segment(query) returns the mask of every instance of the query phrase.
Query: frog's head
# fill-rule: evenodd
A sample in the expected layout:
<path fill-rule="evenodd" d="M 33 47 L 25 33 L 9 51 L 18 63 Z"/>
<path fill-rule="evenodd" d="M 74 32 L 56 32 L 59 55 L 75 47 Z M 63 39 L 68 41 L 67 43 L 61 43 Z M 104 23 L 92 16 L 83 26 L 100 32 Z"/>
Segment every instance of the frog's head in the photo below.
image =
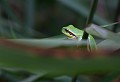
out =
<path fill-rule="evenodd" d="M 78 38 L 74 33 L 73 29 L 74 29 L 76 28 L 72 25 L 67 26 L 62 28 L 62 33 L 63 33 L 71 39 L 77 39 Z"/>
<path fill-rule="evenodd" d="M 62 33 L 63 33 L 71 39 L 78 39 L 79 36 L 83 34 L 83 31 L 78 29 L 72 25 L 67 26 L 62 28 Z"/>

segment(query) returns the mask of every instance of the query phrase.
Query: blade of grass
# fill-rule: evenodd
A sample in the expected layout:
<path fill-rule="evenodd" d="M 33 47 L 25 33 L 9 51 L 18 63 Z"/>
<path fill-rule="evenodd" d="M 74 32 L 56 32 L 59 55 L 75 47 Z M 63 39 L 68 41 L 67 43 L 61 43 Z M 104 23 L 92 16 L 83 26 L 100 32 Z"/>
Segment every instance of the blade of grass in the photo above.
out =
<path fill-rule="evenodd" d="M 76 46 L 77 42 L 75 41 L 70 40 L 56 39 L 51 38 L 53 39 L 49 38 L 46 38 L 48 39 L 14 39 L 16 40 L 9 39 L 9 41 L 10 41 L 21 44 L 27 45 L 31 45 L 35 47 L 36 46 L 37 47 L 41 47 L 50 48 L 62 46 Z M 79 42 L 79 45 L 85 45 L 86 43 L 86 41 L 83 41 Z"/>
<path fill-rule="evenodd" d="M 105 25 L 99 26 L 105 28 L 109 26 L 116 25 L 120 23 L 120 21 L 118 22 L 117 22 Z"/>
<path fill-rule="evenodd" d="M 32 75 L 28 78 L 21 81 L 19 82 L 34 82 L 38 79 L 44 75 L 44 74 L 39 75 L 41 74 L 37 75 Z"/>
<path fill-rule="evenodd" d="M 35 4 L 35 0 L 25 0 L 25 4 L 26 2 L 25 7 L 25 18 L 26 16 L 25 28 L 23 28 L 24 37 L 25 36 L 30 37 L 30 33 L 32 33 L 31 29 L 32 31 L 34 24 L 34 18 L 35 8 L 34 10 Z"/>
<path fill-rule="evenodd" d="M 6 67 L 16 69 L 23 69 L 32 72 L 34 72 L 38 74 L 44 73 L 48 73 L 48 76 L 55 75 L 74 75 L 80 73 L 91 73 L 96 72 L 100 73 L 111 72 L 120 72 L 120 57 L 97 57 L 87 59 L 85 58 L 80 58 L 79 60 L 68 58 L 59 59 L 52 57 L 46 57 L 36 56 L 35 54 L 31 54 L 26 52 L 24 52 L 20 50 L 9 48 L 1 45 L 0 48 L 0 66 L 2 67 Z M 50 54 L 51 53 L 47 54 L 50 55 Z"/>
<path fill-rule="evenodd" d="M 12 38 L 15 39 L 17 38 L 15 33 L 13 29 L 13 26 L 9 21 L 8 19 L 8 23 L 10 27 L 10 30 Z"/>

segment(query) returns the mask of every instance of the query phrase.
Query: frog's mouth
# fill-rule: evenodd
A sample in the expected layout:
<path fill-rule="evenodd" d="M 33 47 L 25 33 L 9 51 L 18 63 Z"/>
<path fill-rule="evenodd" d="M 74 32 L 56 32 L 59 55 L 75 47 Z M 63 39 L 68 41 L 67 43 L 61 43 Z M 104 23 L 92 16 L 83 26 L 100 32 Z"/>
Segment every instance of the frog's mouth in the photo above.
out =
<path fill-rule="evenodd" d="M 77 39 L 78 37 L 73 33 L 67 29 L 64 29 L 64 34 L 68 36 L 69 38 L 73 39 Z"/>

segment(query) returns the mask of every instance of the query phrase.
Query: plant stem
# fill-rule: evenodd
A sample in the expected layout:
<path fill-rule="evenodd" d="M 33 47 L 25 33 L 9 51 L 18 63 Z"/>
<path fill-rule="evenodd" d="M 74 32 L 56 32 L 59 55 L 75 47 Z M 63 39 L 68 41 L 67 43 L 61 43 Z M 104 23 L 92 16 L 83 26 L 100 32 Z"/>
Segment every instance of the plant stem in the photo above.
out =
<path fill-rule="evenodd" d="M 98 1 L 99 0 L 93 0 L 90 11 L 90 13 L 87 19 L 85 27 L 89 26 L 89 23 L 90 25 L 92 21 L 97 7 Z M 82 39 L 87 40 L 89 35 L 88 33 L 84 31 Z M 76 75 L 72 80 L 72 82 L 76 82 L 78 77 L 78 75 Z M 87 47 L 87 46 L 86 45 L 86 47 Z"/>
<path fill-rule="evenodd" d="M 34 6 L 35 2 L 34 0 L 25 0 L 26 5 L 25 6 L 25 21 L 24 28 L 22 30 L 24 34 L 24 37 L 32 37 L 29 35 L 33 32 L 32 31 L 34 24 L 34 20 L 35 8 L 35 4 Z"/>
<path fill-rule="evenodd" d="M 97 7 L 98 1 L 99 0 L 93 0 L 90 11 L 90 13 L 87 19 L 85 27 L 89 26 L 89 23 L 90 25 L 92 21 Z M 84 31 L 83 36 L 82 38 L 86 40 L 87 39 L 89 34 L 88 33 Z"/>
<path fill-rule="evenodd" d="M 118 20 L 120 12 L 120 0 L 118 0 L 118 4 L 115 15 L 114 22 L 118 22 Z M 118 23 L 117 25 L 116 23 L 113 27 L 113 32 L 116 32 L 117 30 Z"/>

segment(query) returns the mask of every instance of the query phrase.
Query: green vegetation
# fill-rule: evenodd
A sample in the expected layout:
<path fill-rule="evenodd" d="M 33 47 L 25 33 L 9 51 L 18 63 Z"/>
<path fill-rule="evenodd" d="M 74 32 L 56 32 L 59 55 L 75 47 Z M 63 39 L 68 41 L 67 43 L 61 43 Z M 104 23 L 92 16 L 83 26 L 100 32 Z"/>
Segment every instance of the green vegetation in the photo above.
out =
<path fill-rule="evenodd" d="M 120 41 L 119 24 L 120 14 L 119 10 L 120 0 L 105 0 L 107 1 L 101 0 L 0 0 L 0 39 L 1 37 L 0 44 L 0 82 L 119 82 L 120 74 Z M 71 28 L 66 26 L 70 25 L 76 26 Z M 81 36 L 84 40 L 79 40 Z M 89 42 L 86 40 L 90 38 Z M 68 37 L 64 36 L 65 33 Z M 76 32 L 80 31 L 80 33 Z M 97 46 L 97 51 L 96 49 Z"/>

